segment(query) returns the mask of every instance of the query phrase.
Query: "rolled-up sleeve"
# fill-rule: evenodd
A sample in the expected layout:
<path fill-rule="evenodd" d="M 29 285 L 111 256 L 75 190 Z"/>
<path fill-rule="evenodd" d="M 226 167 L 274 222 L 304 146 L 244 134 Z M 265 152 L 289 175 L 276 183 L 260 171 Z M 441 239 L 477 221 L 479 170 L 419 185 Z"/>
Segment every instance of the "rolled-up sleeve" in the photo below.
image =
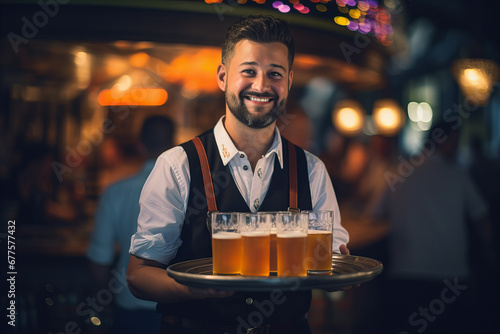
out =
<path fill-rule="evenodd" d="M 306 156 L 308 165 L 308 169 L 311 192 L 311 197 L 313 208 L 313 210 L 329 210 L 334 212 L 333 233 L 333 252 L 339 252 L 340 244 L 347 244 L 349 240 L 349 235 L 346 229 L 342 225 L 340 212 L 337 200 L 330 177 L 323 162 L 317 157 L 306 151 Z"/>
<path fill-rule="evenodd" d="M 185 151 L 181 147 L 177 146 L 165 152 L 159 156 L 153 169 L 142 190 L 139 203 L 140 209 L 137 232 L 131 238 L 130 254 L 146 259 L 151 259 L 166 265 L 174 258 L 182 242 L 180 238 L 182 226 L 184 220 L 190 180 L 189 165 Z"/>

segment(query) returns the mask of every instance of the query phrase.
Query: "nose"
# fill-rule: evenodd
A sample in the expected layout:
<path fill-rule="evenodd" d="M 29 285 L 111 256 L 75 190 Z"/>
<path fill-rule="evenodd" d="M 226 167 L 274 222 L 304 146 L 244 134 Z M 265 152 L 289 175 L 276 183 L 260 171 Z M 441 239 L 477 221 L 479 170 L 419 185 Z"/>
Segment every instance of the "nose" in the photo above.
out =
<path fill-rule="evenodd" d="M 269 79 L 265 73 L 260 73 L 254 77 L 254 81 L 252 85 L 252 87 L 255 91 L 263 93 L 269 91 Z"/>

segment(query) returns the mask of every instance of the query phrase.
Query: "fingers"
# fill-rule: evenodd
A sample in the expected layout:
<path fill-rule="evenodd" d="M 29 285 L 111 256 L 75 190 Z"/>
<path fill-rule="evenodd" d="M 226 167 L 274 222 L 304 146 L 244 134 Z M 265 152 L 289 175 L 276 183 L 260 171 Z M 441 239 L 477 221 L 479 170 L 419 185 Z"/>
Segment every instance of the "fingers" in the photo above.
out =
<path fill-rule="evenodd" d="M 350 251 L 345 244 L 341 244 L 343 245 L 340 245 L 339 249 L 341 253 L 342 254 L 346 255 L 350 255 Z"/>

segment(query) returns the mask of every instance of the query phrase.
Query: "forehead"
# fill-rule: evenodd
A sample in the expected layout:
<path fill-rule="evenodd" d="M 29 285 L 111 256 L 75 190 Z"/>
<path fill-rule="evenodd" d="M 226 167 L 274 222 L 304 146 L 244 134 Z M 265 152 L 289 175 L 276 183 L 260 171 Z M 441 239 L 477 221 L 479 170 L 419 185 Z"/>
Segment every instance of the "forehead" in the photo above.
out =
<path fill-rule="evenodd" d="M 273 64 L 282 66 L 288 69 L 288 49 L 285 44 L 278 42 L 260 43 L 245 39 L 238 42 L 235 46 L 233 56 L 230 63 L 237 66 L 249 62 L 255 62 L 260 65 L 268 65 Z"/>

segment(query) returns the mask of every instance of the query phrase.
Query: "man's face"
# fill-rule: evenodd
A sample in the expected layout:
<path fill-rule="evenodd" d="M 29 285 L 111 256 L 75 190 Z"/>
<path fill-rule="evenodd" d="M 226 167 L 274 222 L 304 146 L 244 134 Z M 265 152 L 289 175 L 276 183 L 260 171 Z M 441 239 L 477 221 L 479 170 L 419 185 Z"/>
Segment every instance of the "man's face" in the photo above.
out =
<path fill-rule="evenodd" d="M 294 72 L 288 68 L 288 48 L 283 44 L 278 42 L 266 43 L 258 43 L 247 40 L 242 40 L 236 44 L 233 55 L 228 64 L 220 64 L 218 70 L 218 77 L 219 87 L 225 92 L 227 109 L 242 123 L 252 128 L 264 128 L 273 123 L 284 111 Z"/>

